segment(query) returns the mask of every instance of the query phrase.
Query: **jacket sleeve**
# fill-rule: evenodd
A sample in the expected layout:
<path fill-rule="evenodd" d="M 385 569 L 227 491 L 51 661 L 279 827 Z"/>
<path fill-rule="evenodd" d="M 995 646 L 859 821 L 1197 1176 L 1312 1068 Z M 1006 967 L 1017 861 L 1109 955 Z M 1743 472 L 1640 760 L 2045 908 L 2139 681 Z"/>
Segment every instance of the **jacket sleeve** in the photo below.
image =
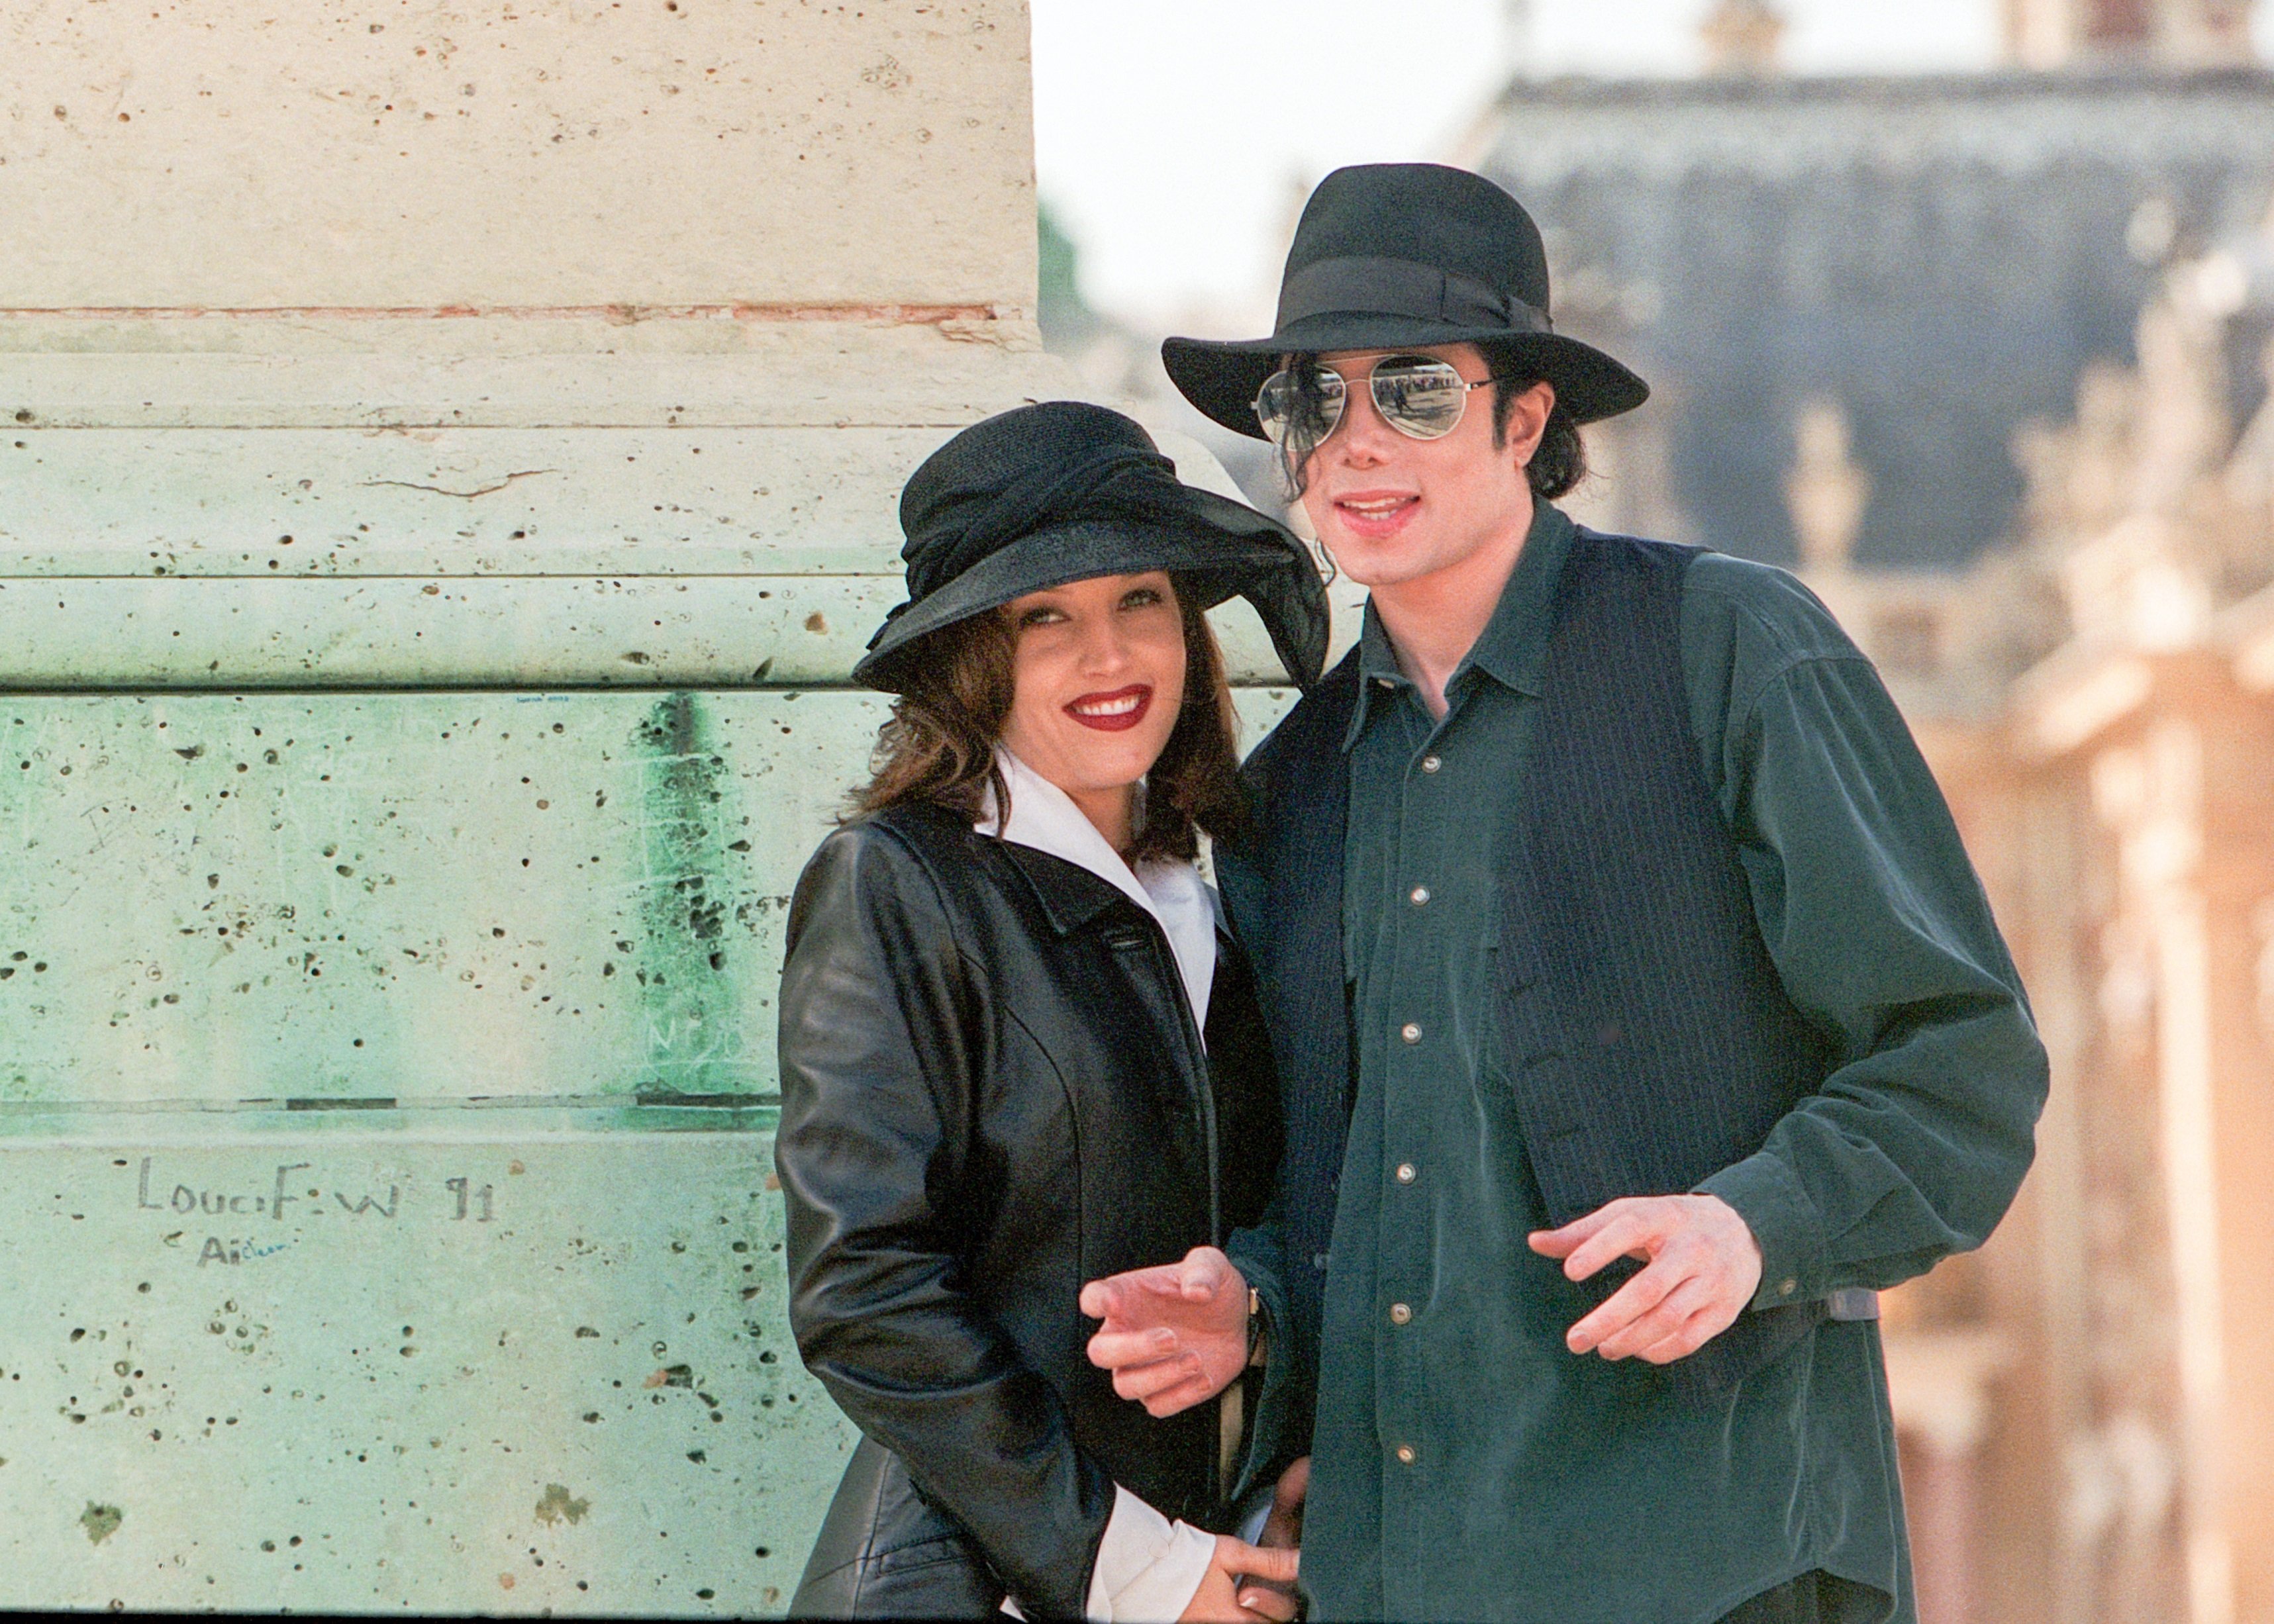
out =
<path fill-rule="evenodd" d="M 1266 1357 L 1232 1497 L 1235 1503 L 1310 1448 L 1317 1350 L 1299 1345 L 1288 1293 L 1284 1197 L 1277 1182 L 1285 1175 L 1283 1162 L 1269 1200 L 1254 1225 L 1233 1231 L 1224 1251 L 1259 1298 Z M 1225 845 L 1214 853 L 1219 891 L 1231 934 L 1245 945 L 1260 942 L 1265 877 L 1246 853 Z"/>
<path fill-rule="evenodd" d="M 1722 618 L 1728 655 L 1712 663 L 1726 720 L 1709 771 L 1750 877 L 1756 917 L 1789 997 L 1835 1041 L 1837 1064 L 1822 1086 L 1776 1125 L 1760 1152 L 1703 1182 L 1745 1217 L 1762 1249 L 1765 1270 L 1756 1307 L 1811 1299 L 1846 1287 L 1886 1288 L 1924 1272 L 1946 1254 L 1979 1245 L 2007 1208 L 2032 1158 L 2035 1122 L 2045 1098 L 2047 1063 L 2019 979 L 1939 787 L 1879 675 L 1802 589 L 1762 572 L 1737 583 L 1750 599 Z"/>
<path fill-rule="evenodd" d="M 899 1457 L 925 1499 L 959 1521 L 1029 1616 L 1080 1618 L 1116 1492 L 1104 1468 L 1077 1450 L 1058 1395 L 968 1294 L 959 1256 L 959 1214 L 967 1213 L 976 1083 L 985 1063 L 980 972 L 959 954 L 949 919 L 928 871 L 889 831 L 862 825 L 832 835 L 808 866 L 793 902 L 779 1008 L 779 1050 L 783 1104 L 775 1155 L 787 1207 L 791 1322 L 804 1363 L 862 1432 Z"/>
<path fill-rule="evenodd" d="M 1316 1352 L 1296 1346 L 1285 1283 L 1284 1227 L 1280 1220 L 1281 1203 L 1276 1195 L 1254 1226 L 1234 1232 L 1227 1241 L 1226 1253 L 1257 1297 L 1261 1316 L 1258 1332 L 1265 1345 L 1262 1380 L 1254 1391 L 1254 1406 L 1230 1500 L 1237 1506 L 1260 1484 L 1273 1480 L 1294 1458 L 1310 1453 Z"/>

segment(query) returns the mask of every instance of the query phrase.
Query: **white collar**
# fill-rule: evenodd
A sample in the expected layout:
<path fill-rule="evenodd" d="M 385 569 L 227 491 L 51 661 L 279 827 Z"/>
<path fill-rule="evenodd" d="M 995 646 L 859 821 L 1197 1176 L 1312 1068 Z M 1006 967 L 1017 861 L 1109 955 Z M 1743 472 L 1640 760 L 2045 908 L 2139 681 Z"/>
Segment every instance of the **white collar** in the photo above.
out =
<path fill-rule="evenodd" d="M 1216 962 L 1216 912 L 1213 899 L 1193 863 L 1184 860 L 1147 860 L 1132 869 L 1065 793 L 998 743 L 996 756 L 1011 795 L 1010 818 L 1000 838 L 1075 864 L 1114 885 L 1161 924 L 1176 961 L 1197 1030 L 1204 1030 Z M 998 819 L 991 785 L 984 793 L 976 830 L 983 834 L 997 833 Z"/>

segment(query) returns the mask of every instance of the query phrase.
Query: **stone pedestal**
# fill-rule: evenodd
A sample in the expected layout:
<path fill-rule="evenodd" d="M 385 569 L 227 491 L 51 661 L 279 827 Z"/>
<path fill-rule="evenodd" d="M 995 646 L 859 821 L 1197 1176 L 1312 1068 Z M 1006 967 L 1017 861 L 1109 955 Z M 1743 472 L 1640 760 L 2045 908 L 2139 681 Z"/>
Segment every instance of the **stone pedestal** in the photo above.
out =
<path fill-rule="evenodd" d="M 897 590 L 895 492 L 908 469 L 957 426 L 1070 383 L 1037 348 L 1026 12 L 1018 0 L 860 8 L 712 0 L 353 0 L 155 9 L 26 0 L 0 19 L 0 1606 L 762 1614 L 784 1609 L 849 1437 L 788 1342 L 772 1161 L 772 998 L 784 906 L 801 863 L 862 770 L 881 709 L 842 676 Z"/>

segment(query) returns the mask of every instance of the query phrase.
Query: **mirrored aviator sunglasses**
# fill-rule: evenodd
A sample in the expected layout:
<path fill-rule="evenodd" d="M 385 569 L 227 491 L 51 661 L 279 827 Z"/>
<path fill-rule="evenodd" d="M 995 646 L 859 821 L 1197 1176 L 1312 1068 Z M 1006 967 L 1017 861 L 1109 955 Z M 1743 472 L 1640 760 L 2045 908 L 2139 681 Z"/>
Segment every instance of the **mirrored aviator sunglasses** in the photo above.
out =
<path fill-rule="evenodd" d="M 1435 440 L 1451 432 L 1461 421 L 1470 393 L 1494 381 L 1489 378 L 1472 382 L 1464 379 L 1452 363 L 1420 355 L 1390 355 L 1377 361 L 1367 374 L 1367 386 L 1377 412 L 1396 431 L 1414 440 Z M 1311 448 L 1321 444 L 1339 425 L 1348 393 L 1347 380 L 1331 368 L 1315 363 L 1301 368 L 1281 368 L 1264 381 L 1253 405 L 1259 423 L 1270 442 L 1285 448 L 1291 443 Z"/>

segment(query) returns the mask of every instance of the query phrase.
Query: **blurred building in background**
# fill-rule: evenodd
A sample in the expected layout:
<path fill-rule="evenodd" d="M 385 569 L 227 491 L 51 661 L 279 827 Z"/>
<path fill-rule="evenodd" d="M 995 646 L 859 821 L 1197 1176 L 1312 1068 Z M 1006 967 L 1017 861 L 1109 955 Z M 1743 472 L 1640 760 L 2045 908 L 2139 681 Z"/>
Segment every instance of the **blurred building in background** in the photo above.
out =
<path fill-rule="evenodd" d="M 2057 1066 L 2037 1169 L 1992 1245 L 1888 1297 L 1886 1326 L 1927 1624 L 2253 1624 L 2274 1616 L 2274 423 L 2263 358 L 2274 324 L 2274 76 L 2248 61 L 2247 7 L 2212 0 L 2018 0 L 2006 8 L 2010 64 L 1988 74 L 1801 80 L 1776 71 L 1777 18 L 1758 0 L 1725 0 L 1707 17 L 1705 77 L 1645 83 L 1512 80 L 1454 154 L 1522 197 L 1547 232 L 1562 323 L 1633 359 L 1658 391 L 1651 407 L 1593 435 L 1602 476 L 1581 504 L 1597 522 L 1796 566 L 1886 673 L 1946 788 L 2034 994 Z"/>
<path fill-rule="evenodd" d="M 2267 1624 L 2274 1620 L 2274 407 L 2268 403 L 2274 302 L 2274 77 L 2250 61 L 2245 0 L 2006 0 L 2006 64 L 1983 74 L 1799 80 L 1778 72 L 1779 17 L 1760 0 L 1721 0 L 1703 24 L 1707 73 L 1694 80 L 1538 80 L 1511 62 L 1508 85 L 1445 155 L 1508 185 L 1547 232 L 1560 324 L 1631 360 L 1654 386 L 1649 407 L 1589 433 L 1599 476 L 1570 503 L 1583 519 L 1796 567 L 1886 673 L 1946 788 L 2032 991 L 2056 1068 L 2036 1170 L 1992 1244 L 1886 1297 L 1885 1320 L 1925 1624 Z M 1091 313 L 1066 347 L 1090 378 L 1183 425 L 1145 335 Z M 1221 434 L 1210 440 L 1261 501 L 1274 497 L 1264 461 Z"/>

